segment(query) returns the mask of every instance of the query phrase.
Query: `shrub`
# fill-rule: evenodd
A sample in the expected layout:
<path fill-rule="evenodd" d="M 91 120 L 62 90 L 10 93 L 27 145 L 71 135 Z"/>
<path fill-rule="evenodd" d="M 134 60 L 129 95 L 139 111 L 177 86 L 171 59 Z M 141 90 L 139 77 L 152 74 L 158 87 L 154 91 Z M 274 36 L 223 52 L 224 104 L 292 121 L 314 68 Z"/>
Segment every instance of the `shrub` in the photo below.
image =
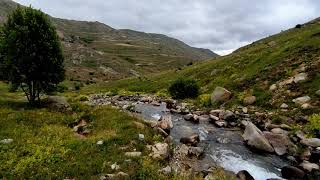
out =
<path fill-rule="evenodd" d="M 302 28 L 302 25 L 301 24 L 298 24 L 294 27 L 298 29 Z"/>
<path fill-rule="evenodd" d="M 199 89 L 200 89 L 195 80 L 187 79 L 179 79 L 172 83 L 168 90 L 168 91 L 173 98 L 178 99 L 194 98 L 198 97 L 199 93 Z"/>
<path fill-rule="evenodd" d="M 309 122 L 307 126 L 307 128 L 308 128 L 310 132 L 318 137 L 320 137 L 320 112 L 319 114 L 315 114 L 309 117 Z"/>

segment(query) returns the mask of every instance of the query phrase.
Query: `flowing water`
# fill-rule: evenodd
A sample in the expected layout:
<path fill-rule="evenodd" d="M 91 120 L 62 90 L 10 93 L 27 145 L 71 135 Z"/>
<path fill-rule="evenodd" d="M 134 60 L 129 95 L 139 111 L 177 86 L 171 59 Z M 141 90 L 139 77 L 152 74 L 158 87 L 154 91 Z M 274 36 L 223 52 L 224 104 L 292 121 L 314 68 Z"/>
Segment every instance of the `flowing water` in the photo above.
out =
<path fill-rule="evenodd" d="M 256 180 L 265 180 L 271 178 L 276 178 L 280 179 L 280 169 L 284 166 L 288 165 L 288 163 L 275 155 L 256 153 L 253 152 L 246 147 L 241 136 L 242 132 L 238 129 L 229 129 L 217 128 L 208 122 L 200 122 L 199 124 L 195 124 L 185 121 L 181 115 L 169 113 L 164 104 L 160 106 L 153 106 L 148 104 L 138 103 L 136 106 L 136 110 L 140 112 L 144 119 L 149 120 L 159 120 L 161 116 L 170 114 L 172 117 L 174 128 L 172 129 L 170 134 L 176 143 L 179 143 L 180 138 L 187 136 L 193 133 L 199 134 L 201 142 L 200 141 L 200 146 L 205 147 L 205 157 L 201 160 L 205 163 L 209 162 L 215 165 L 222 167 L 226 170 L 236 173 L 242 170 L 247 170 Z"/>

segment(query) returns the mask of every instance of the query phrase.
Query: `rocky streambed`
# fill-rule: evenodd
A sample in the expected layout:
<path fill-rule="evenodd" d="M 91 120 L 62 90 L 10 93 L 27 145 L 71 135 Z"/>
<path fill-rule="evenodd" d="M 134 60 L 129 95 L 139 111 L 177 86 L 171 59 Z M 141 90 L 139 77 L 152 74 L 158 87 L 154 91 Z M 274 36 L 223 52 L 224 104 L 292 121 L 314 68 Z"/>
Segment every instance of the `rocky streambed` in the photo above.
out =
<path fill-rule="evenodd" d="M 149 96 L 110 96 L 101 94 L 90 96 L 88 103 L 91 105 L 109 105 L 129 111 L 133 112 L 147 121 L 151 122 L 153 128 L 157 130 L 165 137 L 167 142 L 177 145 L 170 160 L 170 168 L 178 173 L 189 171 L 203 173 L 209 180 L 212 167 L 220 167 L 235 174 L 238 174 L 238 178 L 247 179 L 253 178 L 258 180 L 290 178 L 304 178 L 306 174 L 318 169 L 319 159 L 315 159 L 318 163 L 312 163 L 308 161 L 311 155 L 311 151 L 317 151 L 315 146 L 310 144 L 311 139 L 307 139 L 300 133 L 297 138 L 310 143 L 304 145 L 309 152 L 302 153 L 303 157 L 297 152 L 298 147 L 290 140 L 289 135 L 290 126 L 284 125 L 263 124 L 258 120 L 253 120 L 253 118 L 262 117 L 266 115 L 261 113 L 256 113 L 252 117 L 248 112 L 247 107 L 241 107 L 237 110 L 220 110 L 202 111 L 186 104 L 178 104 L 176 101 Z M 301 165 L 298 168 L 293 166 Z M 263 125 L 264 130 L 260 130 Z"/>

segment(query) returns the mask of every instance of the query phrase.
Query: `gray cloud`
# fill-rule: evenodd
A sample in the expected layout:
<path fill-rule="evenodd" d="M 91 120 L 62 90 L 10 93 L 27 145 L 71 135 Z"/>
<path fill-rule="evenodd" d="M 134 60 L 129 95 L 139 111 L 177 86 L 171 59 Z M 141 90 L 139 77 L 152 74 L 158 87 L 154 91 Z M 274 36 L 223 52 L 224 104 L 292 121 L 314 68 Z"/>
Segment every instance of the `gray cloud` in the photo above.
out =
<path fill-rule="evenodd" d="M 320 0 L 266 0 L 262 1 L 244 0 L 168 0 L 89 0 L 16 0 L 15 1 L 25 5 L 32 5 L 33 7 L 41 9 L 52 16 L 70 19 L 94 21 L 99 21 L 116 28 L 132 29 L 141 31 L 159 33 L 165 34 L 179 39 L 193 46 L 199 47 L 208 48 L 220 54 L 227 54 L 242 46 L 264 37 L 292 27 L 297 24 L 306 22 L 320 16 Z"/>

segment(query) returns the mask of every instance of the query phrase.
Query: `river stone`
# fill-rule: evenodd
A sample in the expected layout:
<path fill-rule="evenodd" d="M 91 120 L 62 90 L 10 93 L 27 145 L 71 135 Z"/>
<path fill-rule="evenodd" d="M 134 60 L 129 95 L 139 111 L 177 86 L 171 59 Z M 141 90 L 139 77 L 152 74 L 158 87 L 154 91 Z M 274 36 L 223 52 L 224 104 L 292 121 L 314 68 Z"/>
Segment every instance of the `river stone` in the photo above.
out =
<path fill-rule="evenodd" d="M 125 156 L 132 157 L 139 157 L 143 154 L 140 152 L 127 152 L 126 151 Z"/>
<path fill-rule="evenodd" d="M 288 149 L 291 144 L 292 144 L 289 138 L 286 134 L 277 134 L 268 132 L 264 132 L 264 135 L 266 138 L 270 143 L 273 147 L 277 155 L 281 156 L 287 153 L 288 153 Z"/>
<path fill-rule="evenodd" d="M 193 114 L 188 114 L 184 116 L 184 119 L 187 121 L 192 121 L 193 117 L 194 117 Z"/>
<path fill-rule="evenodd" d="M 256 149 L 268 152 L 274 152 L 274 150 L 273 148 L 263 134 L 253 123 L 249 122 L 248 123 L 246 127 L 243 136 L 244 140 L 246 141 L 248 145 Z"/>
<path fill-rule="evenodd" d="M 300 169 L 296 167 L 290 166 L 286 166 L 281 169 L 281 171 L 282 177 L 286 179 L 302 179 L 305 175 L 304 171 L 303 171 Z"/>
<path fill-rule="evenodd" d="M 251 105 L 255 103 L 257 98 L 254 96 L 251 96 L 244 98 L 243 103 L 246 105 Z"/>
<path fill-rule="evenodd" d="M 221 119 L 231 122 L 229 121 L 233 121 L 236 120 L 236 116 L 235 115 L 232 111 L 228 110 L 224 112 L 219 114 L 220 119 Z"/>
<path fill-rule="evenodd" d="M 308 96 L 303 96 L 305 97 L 300 97 L 293 100 L 293 102 L 299 105 L 302 105 L 310 101 L 312 99 Z"/>
<path fill-rule="evenodd" d="M 222 128 L 223 127 L 227 127 L 227 123 L 228 124 L 226 121 L 220 120 L 218 121 L 216 121 L 214 122 L 216 126 Z"/>
<path fill-rule="evenodd" d="M 209 116 L 211 120 L 216 121 L 220 120 L 219 119 L 219 117 L 215 116 L 210 114 Z"/>
<path fill-rule="evenodd" d="M 308 139 L 305 138 L 301 140 L 301 144 L 308 146 L 315 147 L 315 148 L 320 147 L 320 139 L 316 138 L 312 138 Z"/>
<path fill-rule="evenodd" d="M 237 176 L 238 180 L 255 180 L 249 172 L 245 170 L 241 170 L 243 171 L 238 172 L 236 176 Z"/>
<path fill-rule="evenodd" d="M 297 83 L 301 82 L 306 81 L 308 76 L 307 75 L 306 73 L 300 73 L 294 76 L 294 82 Z"/>
<path fill-rule="evenodd" d="M 217 87 L 214 91 L 211 96 L 211 101 L 212 103 L 221 102 L 225 102 L 229 100 L 230 100 L 232 93 L 226 89 L 221 87 Z"/>
<path fill-rule="evenodd" d="M 204 148 L 200 147 L 189 147 L 188 154 L 190 156 L 194 156 L 198 158 L 203 155 L 204 151 Z"/>
<path fill-rule="evenodd" d="M 300 165 L 303 169 L 309 172 L 311 172 L 313 170 L 319 170 L 319 165 L 315 164 L 316 163 L 311 163 L 307 161 L 303 161 Z"/>
<path fill-rule="evenodd" d="M 148 146 L 149 150 L 150 148 L 152 152 L 150 155 L 153 159 L 167 159 L 169 155 L 169 145 L 166 143 L 156 143 L 156 144 L 152 146 Z"/>
<path fill-rule="evenodd" d="M 157 127 L 158 127 L 166 131 L 166 132 L 173 128 L 173 126 L 172 119 L 170 115 L 164 115 L 166 116 L 162 116 L 159 121 L 157 125 Z"/>
<path fill-rule="evenodd" d="M 184 144 L 192 146 L 196 146 L 200 141 L 200 138 L 198 134 L 194 134 L 188 137 L 184 137 L 180 139 L 180 142 Z"/>

